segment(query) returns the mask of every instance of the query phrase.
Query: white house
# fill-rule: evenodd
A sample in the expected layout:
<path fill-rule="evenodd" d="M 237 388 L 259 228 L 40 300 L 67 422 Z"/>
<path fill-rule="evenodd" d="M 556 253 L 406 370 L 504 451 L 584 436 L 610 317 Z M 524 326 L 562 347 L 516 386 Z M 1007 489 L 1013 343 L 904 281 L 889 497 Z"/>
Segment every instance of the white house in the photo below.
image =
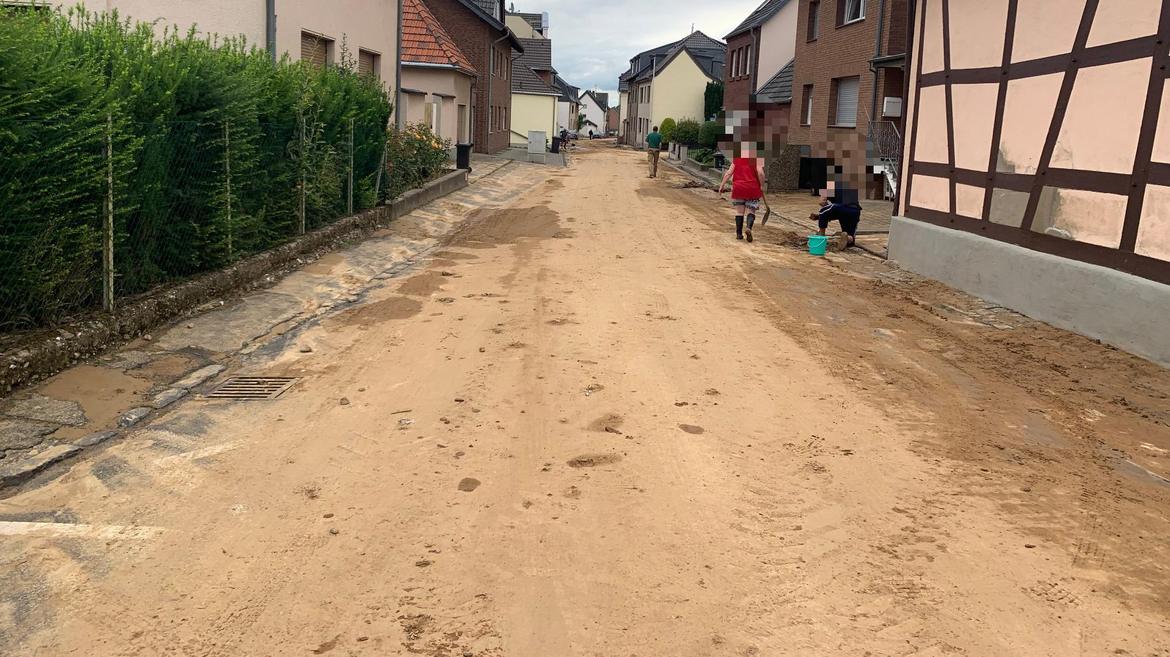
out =
<path fill-rule="evenodd" d="M 581 111 L 585 116 L 584 123 L 579 130 L 580 136 L 585 137 L 592 135 L 602 136 L 606 135 L 606 113 L 608 109 L 608 94 L 590 90 L 583 93 L 580 97 Z"/>

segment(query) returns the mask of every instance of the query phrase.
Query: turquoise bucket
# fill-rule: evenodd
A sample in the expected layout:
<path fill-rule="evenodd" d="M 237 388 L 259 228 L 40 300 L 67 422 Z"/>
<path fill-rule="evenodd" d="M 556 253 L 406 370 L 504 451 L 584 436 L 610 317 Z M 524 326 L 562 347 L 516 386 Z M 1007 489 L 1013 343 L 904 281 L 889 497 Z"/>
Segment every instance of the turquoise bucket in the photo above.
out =
<path fill-rule="evenodd" d="M 822 235 L 810 235 L 808 238 L 808 250 L 810 254 L 821 256 L 826 253 L 827 241 L 827 237 Z"/>

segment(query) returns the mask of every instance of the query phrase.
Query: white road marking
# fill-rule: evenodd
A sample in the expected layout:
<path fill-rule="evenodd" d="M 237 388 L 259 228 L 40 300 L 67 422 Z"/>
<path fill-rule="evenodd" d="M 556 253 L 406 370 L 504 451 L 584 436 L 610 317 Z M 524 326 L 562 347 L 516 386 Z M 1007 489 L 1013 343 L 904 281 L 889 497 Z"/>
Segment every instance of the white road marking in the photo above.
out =
<path fill-rule="evenodd" d="M 74 524 L 68 523 L 0 521 L 0 536 L 50 535 L 54 536 L 105 539 L 129 539 L 138 540 L 154 538 L 165 531 L 158 527 Z"/>

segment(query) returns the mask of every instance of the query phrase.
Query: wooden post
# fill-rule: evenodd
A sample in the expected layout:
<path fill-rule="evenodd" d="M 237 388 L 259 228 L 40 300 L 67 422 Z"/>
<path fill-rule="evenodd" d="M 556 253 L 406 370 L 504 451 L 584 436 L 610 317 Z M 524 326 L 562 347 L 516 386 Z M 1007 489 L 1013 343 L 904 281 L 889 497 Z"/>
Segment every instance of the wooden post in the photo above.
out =
<path fill-rule="evenodd" d="M 103 309 L 111 314 L 114 310 L 114 177 L 113 154 L 113 127 L 112 114 L 107 114 L 107 189 L 103 236 Z"/>
<path fill-rule="evenodd" d="M 354 118 L 349 119 L 349 165 L 348 188 L 348 195 L 347 214 L 352 215 L 354 211 L 353 199 L 354 187 Z"/>
<path fill-rule="evenodd" d="M 300 175 L 299 222 L 298 234 L 303 235 L 306 231 L 306 188 L 305 157 L 306 137 L 305 133 L 306 123 L 303 114 L 301 117 L 301 128 L 299 158 Z"/>
<path fill-rule="evenodd" d="M 228 260 L 231 261 L 233 257 L 233 237 L 232 204 L 231 169 L 230 162 L 230 121 L 225 121 L 224 126 L 225 152 L 226 202 L 227 226 L 227 242 Z"/>

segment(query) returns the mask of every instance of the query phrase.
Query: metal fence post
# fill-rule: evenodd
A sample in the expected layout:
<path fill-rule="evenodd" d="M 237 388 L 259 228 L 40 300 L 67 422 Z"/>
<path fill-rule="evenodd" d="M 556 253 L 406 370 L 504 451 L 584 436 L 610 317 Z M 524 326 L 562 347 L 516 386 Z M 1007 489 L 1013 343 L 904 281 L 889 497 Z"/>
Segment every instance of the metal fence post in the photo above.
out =
<path fill-rule="evenodd" d="M 227 228 L 227 249 L 229 263 L 233 257 L 233 232 L 232 209 L 231 163 L 230 156 L 231 152 L 230 145 L 230 120 L 225 120 L 224 126 L 225 154 L 226 202 Z"/>
<path fill-rule="evenodd" d="M 381 195 L 381 190 L 383 175 L 386 165 L 388 146 L 385 135 L 383 135 L 383 152 L 381 156 L 379 167 L 376 180 L 374 200 L 375 204 L 379 203 L 382 200 Z"/>
<path fill-rule="evenodd" d="M 113 154 L 113 127 L 112 114 L 107 114 L 107 141 L 106 145 L 107 167 L 107 183 L 103 238 L 103 309 L 111 314 L 114 310 L 114 177 Z"/>
<path fill-rule="evenodd" d="M 299 158 L 300 179 L 299 210 L 299 221 L 298 234 L 303 235 L 306 230 L 306 184 L 305 161 L 306 136 L 305 132 L 306 128 L 306 122 L 302 113 L 301 120 L 300 150 L 298 154 Z"/>

